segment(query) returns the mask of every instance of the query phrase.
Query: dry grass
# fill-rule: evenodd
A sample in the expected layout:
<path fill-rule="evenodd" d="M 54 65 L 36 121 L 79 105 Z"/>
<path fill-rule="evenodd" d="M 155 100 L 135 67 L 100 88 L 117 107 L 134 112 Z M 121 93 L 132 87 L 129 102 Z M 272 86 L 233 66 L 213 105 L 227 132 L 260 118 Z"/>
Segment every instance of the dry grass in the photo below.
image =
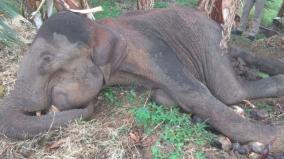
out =
<path fill-rule="evenodd" d="M 70 124 L 66 127 L 50 131 L 49 133 L 43 134 L 31 140 L 21 141 L 15 141 L 5 138 L 0 138 L 0 158 L 5 158 L 9 159 L 14 158 L 38 158 L 53 159 L 66 158 L 70 159 L 85 158 L 94 158 L 98 159 L 103 158 L 115 159 L 130 158 L 143 158 L 139 148 L 136 146 L 134 141 L 128 136 L 131 131 L 133 123 L 133 119 L 130 114 L 125 111 L 129 108 L 123 107 L 120 108 L 115 108 L 111 110 L 103 110 L 102 112 L 96 113 L 98 119 L 94 119 L 88 122 L 79 120 Z"/>

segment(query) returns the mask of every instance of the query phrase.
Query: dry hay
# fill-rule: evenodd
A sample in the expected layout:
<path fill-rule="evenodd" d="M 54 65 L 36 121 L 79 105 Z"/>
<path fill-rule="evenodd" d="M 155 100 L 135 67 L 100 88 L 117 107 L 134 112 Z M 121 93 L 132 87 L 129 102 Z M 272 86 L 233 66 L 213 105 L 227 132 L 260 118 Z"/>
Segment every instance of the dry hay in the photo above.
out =
<path fill-rule="evenodd" d="M 13 88 L 13 86 L 16 80 L 16 75 L 18 68 L 18 63 L 22 55 L 23 50 L 25 50 L 25 47 L 19 47 L 15 46 L 13 49 L 13 52 L 11 49 L 4 46 L 0 46 L 0 98 L 2 97 Z"/>
<path fill-rule="evenodd" d="M 143 158 L 140 151 L 129 136 L 129 132 L 131 131 L 133 120 L 130 116 L 117 109 L 114 111 L 108 111 L 107 114 L 102 113 L 101 115 L 106 119 L 93 120 L 86 122 L 79 120 L 70 124 L 64 128 L 57 129 L 41 135 L 31 140 L 21 141 L 12 141 L 6 138 L 2 138 L 0 141 L 0 158 L 40 158 L 57 159 L 66 158 L 70 159 L 85 158 L 90 158 L 103 159 L 107 158 L 112 159 L 134 158 L 136 159 Z"/>
<path fill-rule="evenodd" d="M 276 35 L 272 36 L 271 37 L 259 40 L 255 43 L 254 43 L 252 47 L 254 48 L 261 47 L 271 48 L 272 47 L 280 49 L 284 49 L 284 36 Z"/>

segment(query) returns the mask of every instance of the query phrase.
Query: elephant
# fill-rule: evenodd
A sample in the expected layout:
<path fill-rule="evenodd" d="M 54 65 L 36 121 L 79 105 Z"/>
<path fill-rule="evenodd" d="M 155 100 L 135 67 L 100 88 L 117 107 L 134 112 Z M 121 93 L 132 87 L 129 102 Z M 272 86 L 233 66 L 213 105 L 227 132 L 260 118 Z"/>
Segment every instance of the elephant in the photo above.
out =
<path fill-rule="evenodd" d="M 196 9 L 188 7 L 172 7 L 161 9 L 154 9 L 150 11 L 134 11 L 113 19 L 107 19 L 92 21 L 81 15 L 66 11 L 61 12 L 47 20 L 39 30 L 28 52 L 23 59 L 20 65 L 14 90 L 3 99 L 0 108 L 0 129 L 1 133 L 11 138 L 24 139 L 33 137 L 40 133 L 62 126 L 78 118 L 89 119 L 92 115 L 96 97 L 103 88 L 114 85 L 129 85 L 134 83 L 152 90 L 152 99 L 164 105 L 178 104 L 184 111 L 196 114 L 207 121 L 214 128 L 234 141 L 244 144 L 256 141 L 269 145 L 271 153 L 284 153 L 284 127 L 254 122 L 239 115 L 228 106 L 240 102 L 244 99 L 253 99 L 269 97 L 279 97 L 284 95 L 284 77 L 281 62 L 275 60 L 260 58 L 255 58 L 248 52 L 231 45 L 227 53 L 218 46 L 223 35 L 220 25 L 213 21 Z M 272 73 L 271 77 L 255 81 L 247 81 L 238 77 L 235 73 L 228 57 L 230 55 L 243 57 L 246 61 L 256 65 L 264 64 L 261 68 Z M 57 112 L 48 112 L 53 104 L 61 111 Z M 35 115 L 38 111 L 42 112 L 41 116 Z"/>

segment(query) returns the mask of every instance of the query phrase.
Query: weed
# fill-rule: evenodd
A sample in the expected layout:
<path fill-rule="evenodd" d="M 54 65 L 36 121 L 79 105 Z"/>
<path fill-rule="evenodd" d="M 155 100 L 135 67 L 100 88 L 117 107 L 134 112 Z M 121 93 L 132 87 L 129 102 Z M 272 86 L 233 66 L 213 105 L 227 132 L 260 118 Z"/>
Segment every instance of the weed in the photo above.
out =
<path fill-rule="evenodd" d="M 257 103 L 255 105 L 257 110 L 258 109 L 263 109 L 267 111 L 269 113 L 273 113 L 274 112 L 273 107 L 274 106 L 264 103 Z M 246 107 L 244 110 L 246 114 L 250 114 L 253 110 L 254 109 L 256 108 L 252 108 Z"/>
<path fill-rule="evenodd" d="M 0 85 L 0 98 L 4 97 L 4 96 L 6 93 L 6 89 L 4 85 Z"/>
<path fill-rule="evenodd" d="M 187 6 L 192 5 L 193 6 L 197 6 L 198 2 L 198 0 L 178 0 L 175 2 L 179 5 L 183 6 Z"/>
<path fill-rule="evenodd" d="M 206 157 L 205 158 L 205 153 L 201 151 L 197 151 L 194 153 L 195 159 L 205 159 Z"/>
<path fill-rule="evenodd" d="M 182 6 L 187 6 L 191 5 L 193 6 L 197 6 L 198 2 L 198 0 L 176 0 L 176 4 Z M 163 1 L 161 0 L 160 1 L 156 1 L 154 7 L 155 8 L 167 8 L 169 6 L 170 2 L 169 0 L 165 0 L 167 1 L 163 0 Z"/>
<path fill-rule="evenodd" d="M 90 5 L 93 6 L 97 6 L 101 5 L 103 9 L 103 11 L 101 12 L 96 13 L 95 16 L 97 19 L 101 19 L 111 17 L 116 17 L 120 15 L 122 11 L 121 8 L 120 8 L 117 6 L 115 1 L 113 0 L 90 0 Z"/>
<path fill-rule="evenodd" d="M 159 2 L 155 2 L 154 7 L 155 8 L 166 8 L 170 5 L 169 4 L 168 2 L 161 1 L 157 1 Z"/>
<path fill-rule="evenodd" d="M 183 155 L 183 148 L 187 142 L 192 142 L 198 146 L 203 146 L 209 143 L 214 140 L 214 135 L 205 130 L 207 126 L 206 124 L 202 123 L 197 124 L 193 124 L 190 119 L 189 115 L 182 113 L 180 113 L 177 107 L 172 108 L 168 108 L 160 106 L 153 102 L 148 102 L 145 107 L 137 108 L 134 111 L 134 116 L 136 121 L 138 125 L 142 125 L 146 133 L 147 134 L 151 134 L 158 128 L 161 133 L 159 139 L 153 147 L 152 145 L 152 154 L 153 158 L 173 158 L 171 159 L 181 158 Z M 162 143 L 173 145 L 173 149 L 163 153 L 163 149 L 158 146 Z"/>
<path fill-rule="evenodd" d="M 118 98 L 117 93 L 118 95 L 118 91 L 117 88 L 107 87 L 109 88 L 105 88 L 102 92 L 103 96 L 109 105 L 121 107 L 119 106 L 122 106 L 122 101 Z"/>
<path fill-rule="evenodd" d="M 135 91 L 133 90 L 135 89 L 131 89 L 128 91 L 126 91 L 126 97 L 129 104 L 133 104 L 136 100 L 137 102 L 137 95 Z"/>
<path fill-rule="evenodd" d="M 278 12 L 280 8 L 282 3 L 281 4 L 281 0 L 267 0 L 266 2 L 264 12 L 263 10 L 262 23 L 263 25 L 268 26 L 272 24 L 272 20 L 276 17 Z"/>
<path fill-rule="evenodd" d="M 158 145 L 161 143 L 157 142 L 154 146 L 151 147 L 151 151 L 153 159 L 157 159 L 162 158 L 163 154 L 161 151 L 161 150 Z"/>
<path fill-rule="evenodd" d="M 268 78 L 269 76 L 270 75 L 264 72 L 259 71 L 257 74 L 257 76 L 263 79 L 264 78 Z"/>
<path fill-rule="evenodd" d="M 273 111 L 273 106 L 270 105 L 265 103 L 256 103 L 255 106 L 259 109 L 265 109 L 268 113 L 272 113 Z"/>

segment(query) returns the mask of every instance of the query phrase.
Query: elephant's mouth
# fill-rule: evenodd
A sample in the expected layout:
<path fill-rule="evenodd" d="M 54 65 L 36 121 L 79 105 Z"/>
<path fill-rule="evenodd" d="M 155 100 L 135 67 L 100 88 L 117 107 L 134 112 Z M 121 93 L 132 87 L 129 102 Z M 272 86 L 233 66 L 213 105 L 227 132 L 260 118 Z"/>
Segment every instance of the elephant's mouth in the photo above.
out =
<path fill-rule="evenodd" d="M 66 111 L 75 110 L 85 109 L 87 106 L 88 105 L 82 106 L 80 106 L 73 109 L 72 108 L 70 109 L 60 110 L 57 106 L 53 105 L 51 105 L 49 109 L 44 110 L 40 111 L 28 112 L 24 112 L 24 114 L 31 116 L 36 116 L 38 117 L 50 114 L 51 113 L 55 113 L 62 112 Z"/>
<path fill-rule="evenodd" d="M 51 105 L 49 109 L 47 109 L 40 111 L 33 111 L 25 112 L 23 113 L 29 116 L 38 116 L 47 115 L 49 113 L 53 113 L 60 112 L 60 111 L 56 106 L 52 105 Z"/>

